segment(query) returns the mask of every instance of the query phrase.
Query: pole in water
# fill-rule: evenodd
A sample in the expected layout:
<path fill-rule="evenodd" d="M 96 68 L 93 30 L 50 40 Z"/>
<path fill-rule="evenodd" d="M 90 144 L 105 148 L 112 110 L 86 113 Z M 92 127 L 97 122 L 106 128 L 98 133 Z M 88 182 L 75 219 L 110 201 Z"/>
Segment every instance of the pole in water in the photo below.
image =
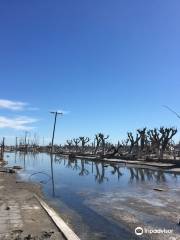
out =
<path fill-rule="evenodd" d="M 60 114 L 62 115 L 64 113 L 60 112 L 56 111 L 57 112 L 51 112 L 49 113 L 54 114 L 55 118 L 54 116 L 54 121 L 53 132 L 52 137 L 51 150 L 51 155 L 53 152 L 54 141 L 55 133 L 56 125 L 57 115 Z"/>
<path fill-rule="evenodd" d="M 24 144 L 24 149 L 27 153 L 28 148 L 27 139 L 28 131 L 25 131 Z"/>
<path fill-rule="evenodd" d="M 54 181 L 53 165 L 53 151 L 54 141 L 55 133 L 56 125 L 57 115 L 60 114 L 62 115 L 64 113 L 60 112 L 57 112 L 58 111 L 54 112 L 51 112 L 49 113 L 54 114 L 55 118 L 54 116 L 54 121 L 53 132 L 52 136 L 51 151 L 51 155 L 50 153 L 51 157 L 51 171 L 52 179 L 52 183 L 53 197 L 55 196 Z"/>
<path fill-rule="evenodd" d="M 1 154 L 0 159 L 3 160 L 4 158 L 4 154 L 5 142 L 5 138 L 4 136 L 2 141 L 1 148 Z"/>
<path fill-rule="evenodd" d="M 16 137 L 15 142 L 15 151 L 17 151 L 18 147 L 18 137 Z"/>

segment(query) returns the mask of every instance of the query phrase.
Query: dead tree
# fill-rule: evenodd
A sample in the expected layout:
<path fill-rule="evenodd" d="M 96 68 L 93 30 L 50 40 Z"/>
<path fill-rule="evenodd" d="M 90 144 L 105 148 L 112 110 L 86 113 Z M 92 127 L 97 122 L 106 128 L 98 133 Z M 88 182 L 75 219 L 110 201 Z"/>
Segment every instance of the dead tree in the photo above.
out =
<path fill-rule="evenodd" d="M 65 141 L 67 142 L 68 148 L 70 151 L 72 148 L 73 142 L 74 141 L 70 140 Z"/>
<path fill-rule="evenodd" d="M 39 146 L 39 138 L 37 134 L 35 132 L 32 140 L 31 139 L 31 144 L 33 148 L 35 148 Z"/>
<path fill-rule="evenodd" d="M 99 136 L 101 140 L 102 150 L 103 156 L 105 153 L 105 145 L 106 141 L 109 137 L 109 136 L 108 134 L 105 138 L 104 134 L 100 133 Z"/>
<path fill-rule="evenodd" d="M 102 148 L 102 153 L 104 156 L 105 152 L 106 141 L 109 137 L 109 136 L 108 134 L 105 138 L 104 134 L 100 133 L 99 133 L 95 135 L 96 144 L 95 153 L 96 154 L 99 147 L 101 146 Z"/>
<path fill-rule="evenodd" d="M 143 130 L 138 129 L 137 132 L 139 133 L 140 139 L 140 151 L 142 152 L 143 151 L 145 147 L 147 142 L 146 129 L 146 128 L 141 129 Z"/>
<path fill-rule="evenodd" d="M 167 128 L 161 127 L 159 131 L 161 134 L 161 144 L 160 155 L 160 159 L 163 159 L 163 156 L 165 151 L 173 136 L 177 133 L 177 129 L 173 128 Z"/>
<path fill-rule="evenodd" d="M 119 140 L 117 145 L 111 145 L 111 146 L 108 151 L 106 155 L 106 157 L 110 158 L 113 157 L 119 153 L 119 151 L 123 146 L 124 145 L 120 144 Z"/>
<path fill-rule="evenodd" d="M 75 144 L 75 149 L 77 153 L 78 150 L 78 144 L 79 144 L 81 140 L 78 138 L 74 138 L 73 140 Z"/>
<path fill-rule="evenodd" d="M 130 146 L 129 153 L 130 155 L 136 146 L 136 150 L 138 147 L 138 143 L 140 139 L 140 137 L 137 133 L 136 135 L 136 139 L 134 139 L 133 134 L 130 132 L 127 133 L 128 137 L 129 142 L 130 140 Z"/>
<path fill-rule="evenodd" d="M 137 130 L 138 134 L 139 132 L 140 140 L 139 158 L 140 157 L 144 154 L 143 153 L 147 154 L 149 149 L 148 148 L 148 137 L 146 132 L 147 128 L 143 128 L 142 130 L 140 129 Z"/>
<path fill-rule="evenodd" d="M 81 143 L 82 152 L 84 152 L 85 148 L 85 145 L 90 141 L 89 137 L 79 137 L 79 139 Z"/>
<path fill-rule="evenodd" d="M 168 146 L 173 136 L 177 133 L 177 129 L 171 128 L 167 128 L 161 127 L 158 131 L 157 129 L 149 130 L 148 133 L 149 137 L 151 141 L 151 146 L 154 151 L 155 148 L 156 152 L 156 153 L 159 158 L 159 159 L 163 159 L 164 153 Z"/>
<path fill-rule="evenodd" d="M 29 132 L 25 131 L 24 142 L 24 150 L 27 154 L 28 150 L 28 142 L 27 141 L 28 133 Z"/>
<path fill-rule="evenodd" d="M 100 139 L 99 134 L 96 134 L 95 137 L 94 146 L 95 144 L 95 149 L 94 154 L 96 154 L 100 146 L 101 141 L 101 137 Z"/>
<path fill-rule="evenodd" d="M 147 133 L 149 137 L 151 146 L 151 149 L 152 153 L 155 152 L 158 156 L 159 154 L 160 144 L 161 140 L 160 135 L 157 129 L 155 128 L 153 129 L 148 131 Z"/>

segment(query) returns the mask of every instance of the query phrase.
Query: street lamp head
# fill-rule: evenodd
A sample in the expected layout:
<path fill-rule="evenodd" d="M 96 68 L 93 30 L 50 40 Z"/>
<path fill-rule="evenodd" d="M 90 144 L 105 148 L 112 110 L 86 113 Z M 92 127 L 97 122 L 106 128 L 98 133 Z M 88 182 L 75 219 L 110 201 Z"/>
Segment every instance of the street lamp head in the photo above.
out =
<path fill-rule="evenodd" d="M 51 114 L 59 114 L 63 115 L 63 112 L 54 111 L 50 111 Z"/>

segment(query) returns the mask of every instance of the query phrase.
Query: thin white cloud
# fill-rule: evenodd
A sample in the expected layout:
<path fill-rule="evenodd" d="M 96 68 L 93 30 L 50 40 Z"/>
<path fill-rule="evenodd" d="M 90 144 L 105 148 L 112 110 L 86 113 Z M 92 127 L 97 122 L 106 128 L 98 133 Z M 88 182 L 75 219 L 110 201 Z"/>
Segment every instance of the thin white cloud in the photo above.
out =
<path fill-rule="evenodd" d="M 19 101 L 14 101 L 6 99 L 0 99 L 0 109 L 6 109 L 14 111 L 21 111 L 25 110 L 30 111 L 36 111 L 40 109 L 36 107 L 32 107 L 28 105 L 30 104 L 25 102 Z"/>
<path fill-rule="evenodd" d="M 0 108 L 2 108 L 16 111 L 16 110 L 20 111 L 18 110 L 24 110 L 24 109 L 28 104 L 24 102 L 17 101 L 13 101 L 4 99 L 0 99 Z"/>
<path fill-rule="evenodd" d="M 30 125 L 32 124 L 35 123 L 39 120 L 38 119 L 26 117 L 27 116 L 22 116 L 14 118 L 9 118 L 2 116 L 0 116 L 0 128 L 9 128 L 19 130 L 30 130 L 34 129 L 34 127 Z"/>

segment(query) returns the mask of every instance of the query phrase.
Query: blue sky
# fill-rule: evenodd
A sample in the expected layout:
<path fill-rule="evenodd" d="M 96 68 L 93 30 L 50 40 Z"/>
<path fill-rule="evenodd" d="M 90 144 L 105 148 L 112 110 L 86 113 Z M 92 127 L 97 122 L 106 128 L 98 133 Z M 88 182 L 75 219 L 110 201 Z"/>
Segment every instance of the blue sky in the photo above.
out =
<path fill-rule="evenodd" d="M 0 136 L 9 136 L 8 141 L 13 140 L 15 135 L 19 136 L 23 135 L 26 128 L 48 139 L 51 135 L 53 118 L 47 111 L 54 109 L 60 109 L 69 112 L 58 119 L 56 138 L 57 143 L 63 142 L 67 139 L 84 135 L 92 138 L 95 133 L 100 131 L 109 134 L 112 141 L 125 138 L 127 131 L 133 131 L 138 128 L 145 127 L 174 126 L 179 128 L 180 120 L 161 105 L 168 105 L 180 113 L 179 99 L 180 79 L 180 2 L 163 0 L 151 1 L 138 0 L 134 1 L 120 0 L 109 1 L 105 0 L 78 1 L 70 0 L 58 0 L 30 1 L 18 0 L 14 1 L 0 0 L 0 67 L 1 99 L 21 103 L 20 109 L 12 109 L 7 102 L 0 104 Z"/>

